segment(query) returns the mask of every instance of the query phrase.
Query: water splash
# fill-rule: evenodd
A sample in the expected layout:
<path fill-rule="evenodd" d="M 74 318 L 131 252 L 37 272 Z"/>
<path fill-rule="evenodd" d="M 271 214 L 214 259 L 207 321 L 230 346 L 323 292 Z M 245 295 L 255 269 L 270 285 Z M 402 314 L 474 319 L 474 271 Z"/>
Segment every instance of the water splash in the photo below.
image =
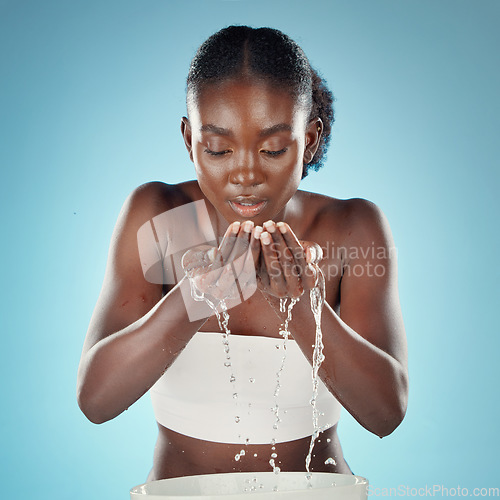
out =
<path fill-rule="evenodd" d="M 276 466 L 275 459 L 273 458 L 272 457 L 269 461 L 269 463 L 271 466 L 274 473 L 277 474 L 282 471 L 281 470 L 280 467 Z"/>
<path fill-rule="evenodd" d="M 325 299 L 325 280 L 323 274 L 320 269 L 318 283 L 316 287 L 310 290 L 310 299 L 311 307 L 315 320 L 316 326 L 315 343 L 313 353 L 312 378 L 313 395 L 310 401 L 313 411 L 313 424 L 314 430 L 311 438 L 309 450 L 305 463 L 307 473 L 310 474 L 310 465 L 313 448 L 316 440 L 322 430 L 319 426 L 319 413 L 316 404 L 318 394 L 319 378 L 318 374 L 321 365 L 325 358 L 323 351 L 324 346 L 322 341 L 321 316 L 323 306 Z"/>
<path fill-rule="evenodd" d="M 287 353 L 287 343 L 290 335 L 289 324 L 292 318 L 292 309 L 299 300 L 299 298 L 292 298 L 287 308 L 287 298 L 280 298 L 280 312 L 284 313 L 287 312 L 287 315 L 280 328 L 279 333 L 283 338 L 283 355 L 280 367 L 276 374 L 277 378 L 276 387 L 274 393 L 274 406 L 272 410 L 275 416 L 275 421 L 272 429 L 277 430 L 281 421 L 279 413 L 279 404 L 278 397 L 281 386 L 281 377 L 285 364 Z M 279 472 L 280 468 L 275 465 L 274 458 L 278 458 L 276 453 L 272 453 L 271 458 L 269 462 L 275 473 Z M 275 450 L 274 443 L 272 449 Z"/>
<path fill-rule="evenodd" d="M 229 321 L 230 317 L 225 299 L 221 299 L 216 302 L 209 299 L 206 294 L 197 289 L 195 281 L 188 276 L 190 284 L 192 298 L 197 301 L 204 301 L 211 308 L 215 315 L 220 329 L 222 333 L 222 343 L 225 356 L 224 366 L 227 368 L 232 368 L 232 365 L 230 353 L 230 345 L 229 340 L 231 332 L 229 328 Z M 229 380 L 233 389 L 233 399 L 238 400 L 238 393 L 236 389 L 236 377 L 232 371 Z M 239 424 L 240 416 L 235 416 L 235 422 Z"/>
<path fill-rule="evenodd" d="M 310 290 L 310 302 L 316 325 L 315 336 L 315 343 L 313 353 L 312 378 L 313 394 L 311 400 L 313 424 L 314 430 L 311 438 L 308 455 L 305 460 L 306 478 L 311 488 L 310 482 L 312 475 L 310 471 L 310 463 L 315 442 L 321 432 L 326 428 L 330 427 L 330 423 L 320 429 L 319 422 L 320 413 L 316 405 L 319 382 L 319 369 L 325 358 L 323 351 L 323 345 L 321 325 L 321 316 L 325 298 L 325 277 L 320 269 L 318 285 Z M 226 303 L 223 299 L 214 304 L 204 293 L 198 290 L 193 280 L 189 279 L 193 299 L 197 301 L 205 301 L 215 314 L 222 334 L 224 352 L 227 358 L 224 364 L 228 368 L 232 367 L 230 355 L 229 338 L 231 332 L 229 328 L 229 315 Z M 273 409 L 276 419 L 273 428 L 277 429 L 280 423 L 278 397 L 281 386 L 280 378 L 285 365 L 286 355 L 286 346 L 290 333 L 287 327 L 292 318 L 292 309 L 299 299 L 291 299 L 287 308 L 287 298 L 280 298 L 280 312 L 287 312 L 287 316 L 279 332 L 283 339 L 283 349 L 284 353 L 280 367 L 277 373 L 277 382 L 274 394 L 275 400 L 275 405 Z M 276 464 L 277 454 L 275 450 L 275 438 L 271 442 L 273 451 L 269 463 L 276 474 L 282 470 Z M 233 372 L 229 379 L 235 389 L 236 378 Z M 335 460 L 331 457 L 326 460 L 324 464 L 336 464 Z M 241 453 L 236 455 L 234 460 L 239 460 L 241 456 L 245 454 L 243 449 Z M 239 423 L 241 417 L 235 416 L 235 422 Z M 235 390 L 232 397 L 237 399 L 238 395 Z M 281 345 L 274 346 L 279 349 Z M 220 308 L 222 315 L 218 313 Z"/>

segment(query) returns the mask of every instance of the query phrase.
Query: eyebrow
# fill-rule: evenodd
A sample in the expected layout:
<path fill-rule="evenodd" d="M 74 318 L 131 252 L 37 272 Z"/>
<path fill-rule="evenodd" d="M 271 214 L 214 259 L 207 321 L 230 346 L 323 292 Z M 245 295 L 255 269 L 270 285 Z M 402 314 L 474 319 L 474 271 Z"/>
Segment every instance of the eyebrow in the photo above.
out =
<path fill-rule="evenodd" d="M 276 133 L 285 131 L 290 132 L 292 131 L 292 127 L 288 124 L 284 123 L 280 123 L 267 128 L 263 129 L 259 132 L 259 137 L 266 137 L 272 135 Z M 213 133 L 217 135 L 225 136 L 230 137 L 234 135 L 231 130 L 211 124 L 206 124 L 201 126 L 200 131 L 205 132 Z"/>
<path fill-rule="evenodd" d="M 211 124 L 206 124 L 201 126 L 200 131 L 203 132 L 208 132 L 213 133 L 217 135 L 227 136 L 231 136 L 233 135 L 231 131 L 227 129 Z"/>
<path fill-rule="evenodd" d="M 290 132 L 292 131 L 292 127 L 288 124 L 284 123 L 280 123 L 272 126 L 268 128 L 263 129 L 259 134 L 261 137 L 266 137 L 272 135 L 276 133 L 285 131 L 286 132 Z"/>

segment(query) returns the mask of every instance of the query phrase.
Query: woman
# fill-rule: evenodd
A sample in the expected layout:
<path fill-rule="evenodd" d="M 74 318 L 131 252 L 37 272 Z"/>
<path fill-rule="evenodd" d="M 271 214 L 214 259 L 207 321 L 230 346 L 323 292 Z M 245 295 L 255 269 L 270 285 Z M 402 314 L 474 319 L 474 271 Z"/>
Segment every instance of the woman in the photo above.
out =
<path fill-rule="evenodd" d="M 408 387 L 406 343 L 398 296 L 396 262 L 390 229 L 384 216 L 374 204 L 362 199 L 342 200 L 298 190 L 300 179 L 321 166 L 333 122 L 332 95 L 296 43 L 277 30 L 232 26 L 217 32 L 201 46 L 190 67 L 187 89 L 187 117 L 182 118 L 181 131 L 198 179 L 175 185 L 153 182 L 138 187 L 126 200 L 113 234 L 103 286 L 87 333 L 78 374 L 78 403 L 91 422 L 100 423 L 115 418 L 150 389 L 160 432 L 148 481 L 195 474 L 240 471 L 304 471 L 314 431 L 322 428 L 307 466 L 308 470 L 350 473 L 336 431 L 341 404 L 367 430 L 383 438 L 400 425 L 406 411 Z M 311 367 L 317 328 L 309 299 L 310 290 L 321 284 L 324 276 L 326 297 L 321 319 L 324 360 L 319 371 L 320 383 L 311 408 Z M 198 301 L 205 298 L 213 305 L 223 299 L 229 308 L 227 324 L 219 323 L 211 309 Z M 288 312 L 279 307 L 283 298 L 296 299 L 288 326 L 290 340 L 281 342 Z M 175 249 L 183 258 L 184 277 L 171 259 Z M 157 248 L 160 253 L 156 267 L 149 261 Z M 232 334 L 221 337 L 220 326 Z"/>

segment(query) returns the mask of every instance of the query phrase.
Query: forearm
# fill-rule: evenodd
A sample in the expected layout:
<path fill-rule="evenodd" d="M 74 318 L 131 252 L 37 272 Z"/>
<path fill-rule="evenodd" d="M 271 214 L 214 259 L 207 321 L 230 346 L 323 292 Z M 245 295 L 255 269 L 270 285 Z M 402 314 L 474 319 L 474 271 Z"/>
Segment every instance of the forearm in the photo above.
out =
<path fill-rule="evenodd" d="M 206 320 L 189 321 L 186 309 L 191 304 L 186 304 L 178 284 L 145 315 L 125 328 L 108 336 L 97 343 L 85 353 L 81 360 L 78 375 L 78 401 L 82 410 L 92 422 L 101 423 L 113 418 L 125 410 L 143 395 L 172 363 L 185 346 Z"/>
<path fill-rule="evenodd" d="M 381 437 L 390 434 L 399 424 L 404 416 L 407 400 L 407 370 L 394 358 L 367 340 L 352 329 L 325 303 L 323 308 L 321 325 L 325 359 L 320 368 L 319 375 L 329 390 L 356 419 L 362 426 Z M 294 307 L 290 331 L 308 359 L 312 363 L 315 328 L 315 321 L 310 308 L 309 293 L 305 293 Z"/>

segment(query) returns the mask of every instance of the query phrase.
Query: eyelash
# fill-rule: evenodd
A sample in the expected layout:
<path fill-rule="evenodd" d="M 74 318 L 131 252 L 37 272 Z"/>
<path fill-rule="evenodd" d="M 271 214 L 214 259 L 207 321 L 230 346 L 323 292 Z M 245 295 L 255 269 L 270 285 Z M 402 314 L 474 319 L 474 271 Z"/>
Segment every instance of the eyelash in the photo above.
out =
<path fill-rule="evenodd" d="M 269 155 L 273 157 L 279 156 L 287 151 L 287 149 L 286 147 L 278 151 L 262 151 Z"/>
<path fill-rule="evenodd" d="M 261 151 L 268 155 L 272 157 L 275 157 L 280 155 L 286 152 L 288 148 L 284 148 L 278 151 Z M 208 154 L 214 156 L 221 156 L 231 151 L 230 150 L 216 151 L 212 151 L 207 148 L 205 151 Z"/>
<path fill-rule="evenodd" d="M 228 152 L 229 152 L 229 150 L 219 151 L 218 152 L 210 150 L 208 149 L 209 148 L 205 149 L 205 152 L 213 156 L 219 156 L 223 155 Z"/>

